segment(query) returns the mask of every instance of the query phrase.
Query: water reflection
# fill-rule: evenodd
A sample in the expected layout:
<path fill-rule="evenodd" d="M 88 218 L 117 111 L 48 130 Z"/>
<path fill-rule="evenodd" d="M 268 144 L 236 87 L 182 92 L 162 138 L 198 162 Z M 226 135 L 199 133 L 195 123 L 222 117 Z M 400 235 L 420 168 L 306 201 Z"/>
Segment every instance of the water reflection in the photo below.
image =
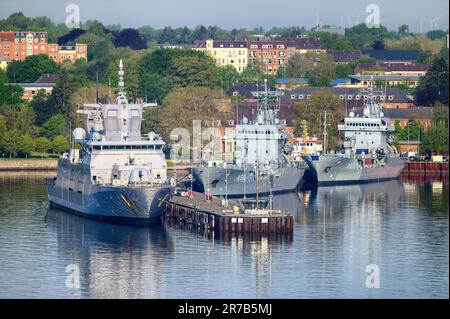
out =
<path fill-rule="evenodd" d="M 260 238 L 209 238 L 197 233 L 164 226 L 153 228 L 140 228 L 102 223 L 89 220 L 48 208 L 45 188 L 42 183 L 44 177 L 0 175 L 0 293 L 0 297 L 122 298 L 335 298 L 448 297 L 448 183 L 437 180 L 421 182 L 415 179 L 353 186 L 322 187 L 307 192 L 278 195 L 274 197 L 273 207 L 294 214 L 295 225 L 293 238 L 289 242 Z M 381 289 L 367 289 L 365 285 L 365 267 L 370 263 L 378 264 L 381 272 Z M 69 263 L 78 265 L 81 273 L 81 289 L 66 288 L 66 267 Z"/>
<path fill-rule="evenodd" d="M 56 236 L 58 257 L 62 259 L 67 259 L 72 263 L 79 265 L 81 276 L 81 291 L 86 293 L 88 297 L 134 298 L 140 295 L 139 291 L 143 291 L 145 297 L 154 297 L 159 296 L 164 288 L 163 281 L 164 274 L 160 265 L 174 250 L 174 245 L 165 228 L 161 226 L 136 228 L 138 227 L 114 225 L 85 219 L 58 210 L 48 209 L 47 216 L 48 224 Z"/>

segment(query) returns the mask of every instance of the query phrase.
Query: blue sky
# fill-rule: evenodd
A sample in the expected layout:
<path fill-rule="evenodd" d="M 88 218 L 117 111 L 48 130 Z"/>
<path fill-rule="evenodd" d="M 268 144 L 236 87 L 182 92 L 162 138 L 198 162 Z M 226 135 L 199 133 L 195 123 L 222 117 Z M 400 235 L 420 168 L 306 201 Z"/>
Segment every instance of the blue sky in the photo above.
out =
<path fill-rule="evenodd" d="M 333 1 L 313 0 L 231 0 L 224 1 L 206 0 L 92 0 L 0 0 L 0 19 L 5 17 L 14 12 L 21 11 L 28 16 L 46 15 L 58 22 L 64 22 L 67 14 L 64 10 L 69 3 L 77 4 L 80 9 L 81 20 L 96 19 L 106 24 L 112 24 L 119 23 L 126 27 L 138 27 L 144 25 L 150 25 L 158 28 L 168 25 L 175 27 L 186 25 L 192 27 L 200 24 L 207 25 L 218 25 L 227 29 L 238 27 L 252 28 L 261 26 L 268 28 L 275 26 L 304 26 L 309 28 L 315 25 L 317 20 L 333 25 L 347 27 L 355 24 L 364 22 L 367 15 L 365 9 L 367 5 L 373 3 L 379 5 L 381 23 L 391 29 L 395 29 L 402 24 L 408 24 L 411 30 L 427 32 L 431 29 L 448 29 L 449 23 L 449 0 L 337 0 Z"/>

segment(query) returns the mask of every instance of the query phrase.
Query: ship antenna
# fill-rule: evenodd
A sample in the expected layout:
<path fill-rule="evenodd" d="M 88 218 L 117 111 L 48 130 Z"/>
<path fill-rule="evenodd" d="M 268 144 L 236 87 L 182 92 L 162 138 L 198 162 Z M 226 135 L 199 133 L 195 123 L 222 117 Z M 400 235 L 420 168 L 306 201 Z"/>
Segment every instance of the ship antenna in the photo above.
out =
<path fill-rule="evenodd" d="M 124 90 L 125 85 L 124 84 L 124 73 L 122 59 L 120 59 L 119 65 L 119 69 L 118 73 L 119 77 L 118 88 L 119 86 L 118 100 L 118 104 L 123 104 L 127 103 L 126 94 Z"/>

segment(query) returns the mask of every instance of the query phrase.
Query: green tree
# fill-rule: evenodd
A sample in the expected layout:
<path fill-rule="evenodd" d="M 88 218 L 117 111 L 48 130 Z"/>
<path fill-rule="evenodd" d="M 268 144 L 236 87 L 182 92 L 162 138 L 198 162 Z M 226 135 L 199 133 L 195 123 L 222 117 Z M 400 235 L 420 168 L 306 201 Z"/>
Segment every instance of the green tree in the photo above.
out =
<path fill-rule="evenodd" d="M 0 82 L 0 108 L 5 107 L 3 106 L 11 107 L 16 106 L 22 103 L 23 103 L 23 88 L 15 85 L 11 85 L 1 84 Z"/>
<path fill-rule="evenodd" d="M 233 66 L 227 65 L 228 66 L 218 68 L 218 71 L 221 82 L 223 83 L 223 87 L 224 91 L 227 91 L 232 87 L 238 82 L 239 82 L 240 75 L 237 71 Z"/>
<path fill-rule="evenodd" d="M 404 24 L 402 25 L 398 28 L 398 31 L 399 35 L 403 36 L 408 35 L 410 34 L 409 27 L 408 25 Z"/>
<path fill-rule="evenodd" d="M 417 60 L 418 63 L 432 63 L 434 59 L 434 56 L 432 52 L 430 51 L 422 51 L 419 56 Z"/>
<path fill-rule="evenodd" d="M 64 135 L 58 135 L 56 136 L 55 136 L 52 142 L 52 147 L 53 151 L 59 154 L 60 154 L 67 150 L 69 146 L 67 139 Z"/>
<path fill-rule="evenodd" d="M 69 134 L 68 129 L 67 121 L 63 115 L 55 115 L 51 117 L 50 117 L 42 126 L 39 131 L 40 135 L 49 139 L 53 139 L 58 135 L 64 135 Z"/>
<path fill-rule="evenodd" d="M 16 157 L 20 144 L 20 138 L 21 136 L 19 132 L 15 130 L 9 130 L 11 131 L 6 131 L 3 135 L 2 143 L 3 147 L 9 155 L 10 159 L 12 157 Z"/>
<path fill-rule="evenodd" d="M 432 40 L 441 39 L 445 38 L 445 37 L 448 32 L 449 31 L 439 30 L 430 30 L 432 31 L 428 31 L 426 35 L 427 35 L 428 38 Z"/>
<path fill-rule="evenodd" d="M 221 90 L 204 87 L 184 87 L 172 90 L 165 98 L 161 109 L 158 114 L 159 118 L 164 120 L 160 122 L 159 132 L 168 140 L 171 130 L 177 127 L 186 128 L 191 130 L 193 119 L 209 121 L 213 118 L 218 120 L 225 119 L 226 115 L 232 114 L 232 110 L 229 98 L 221 99 Z"/>
<path fill-rule="evenodd" d="M 438 101 L 446 105 L 448 105 L 449 74 L 447 62 L 441 57 L 437 57 L 434 61 L 432 65 L 425 76 L 421 78 L 418 86 L 416 92 L 416 99 L 418 105 L 429 106 L 434 105 Z"/>
<path fill-rule="evenodd" d="M 43 124 L 49 117 L 58 113 L 58 109 L 54 98 L 50 96 L 46 95 L 44 91 L 40 91 L 32 100 L 29 105 L 33 110 L 36 116 L 35 124 L 39 126 Z"/>
<path fill-rule="evenodd" d="M 215 65 L 214 61 L 210 58 L 205 56 L 206 57 L 177 57 L 172 61 L 173 73 L 172 80 L 175 86 L 180 86 L 184 87 L 189 86 L 195 86 L 216 87 L 219 85 L 220 81 L 218 69 Z"/>
<path fill-rule="evenodd" d="M 34 134 L 35 132 L 34 122 L 36 118 L 36 116 L 32 108 L 25 104 L 24 104 L 20 106 L 15 119 L 15 126 L 20 133 L 25 135 L 30 134 Z"/>
<path fill-rule="evenodd" d="M 49 152 L 47 151 L 52 148 L 52 144 L 49 139 L 48 139 L 45 137 L 39 137 L 35 139 L 35 148 L 37 152 L 45 153 Z"/>
<path fill-rule="evenodd" d="M 307 99 L 296 102 L 294 106 L 294 119 L 296 130 L 297 132 L 301 132 L 302 127 L 301 126 L 302 120 L 306 120 L 308 124 L 310 132 L 318 136 L 323 136 L 323 128 L 324 112 L 327 111 L 328 137 L 328 148 L 333 149 L 339 145 L 339 134 L 337 130 L 337 126 L 339 122 L 345 115 L 344 105 L 342 100 L 339 97 L 332 93 L 327 91 L 319 91 L 311 95 L 311 99 Z"/>
<path fill-rule="evenodd" d="M 17 151 L 18 155 L 27 157 L 31 155 L 31 154 L 35 149 L 35 144 L 33 139 L 30 135 L 26 134 L 27 135 L 21 135 L 18 142 L 18 146 Z"/>
<path fill-rule="evenodd" d="M 10 82 L 15 83 L 32 83 L 36 81 L 42 74 L 49 73 L 58 73 L 60 66 L 51 58 L 45 54 L 40 54 L 38 55 L 33 55 L 29 56 L 24 60 L 17 60 L 13 61 L 8 65 L 7 70 L 7 76 Z"/>
<path fill-rule="evenodd" d="M 150 132 L 157 132 L 158 130 L 159 124 L 160 126 L 159 110 L 155 108 L 146 108 L 143 113 L 143 115 L 141 127 L 141 133 L 142 135 L 147 134 Z"/>

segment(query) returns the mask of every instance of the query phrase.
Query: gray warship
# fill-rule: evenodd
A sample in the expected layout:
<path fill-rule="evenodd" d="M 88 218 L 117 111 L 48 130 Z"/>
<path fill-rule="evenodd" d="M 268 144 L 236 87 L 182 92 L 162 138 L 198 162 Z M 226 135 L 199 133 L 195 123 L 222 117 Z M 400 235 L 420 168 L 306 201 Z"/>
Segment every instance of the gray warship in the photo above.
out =
<path fill-rule="evenodd" d="M 76 111 L 84 116 L 85 129 L 77 127 L 73 132 L 74 141 L 79 142 L 80 148 L 71 147 L 70 153 L 65 153 L 58 159 L 58 171 L 56 177 L 46 181 L 49 202 L 51 206 L 79 215 L 104 221 L 135 224 L 148 224 L 159 220 L 163 212 L 165 200 L 170 196 L 173 190 L 173 180 L 167 178 L 167 166 L 163 152 L 164 142 L 156 133 L 149 133 L 146 137 L 141 136 L 141 123 L 143 108 L 153 106 L 149 103 L 133 104 L 128 102 L 124 89 L 124 72 L 121 60 L 119 70 L 118 96 L 115 104 L 85 104 L 83 109 Z"/>
<path fill-rule="evenodd" d="M 258 108 L 255 120 L 252 122 L 244 116 L 236 127 L 230 138 L 235 144 L 235 150 L 233 158 L 230 162 L 224 161 L 204 161 L 202 166 L 192 168 L 192 174 L 198 189 L 206 194 L 214 196 L 247 197 L 245 196 L 276 194 L 300 189 L 306 166 L 300 163 L 289 160 L 284 151 L 287 134 L 283 132 L 283 128 L 277 115 L 279 98 L 277 94 L 269 93 L 267 89 L 267 81 L 265 81 L 265 91 L 258 93 Z"/>
<path fill-rule="evenodd" d="M 318 185 L 354 184 L 384 181 L 399 178 L 405 163 L 400 158 L 395 146 L 395 140 L 391 135 L 395 127 L 390 123 L 389 118 L 385 117 L 378 102 L 383 93 L 370 88 L 363 93 L 365 101 L 362 116 L 355 116 L 353 110 L 338 126 L 338 130 L 344 132 L 343 150 L 334 154 L 324 154 L 312 156 L 304 156 L 303 158 L 308 165 L 314 183 Z M 326 122 L 323 129 L 326 138 Z"/>

